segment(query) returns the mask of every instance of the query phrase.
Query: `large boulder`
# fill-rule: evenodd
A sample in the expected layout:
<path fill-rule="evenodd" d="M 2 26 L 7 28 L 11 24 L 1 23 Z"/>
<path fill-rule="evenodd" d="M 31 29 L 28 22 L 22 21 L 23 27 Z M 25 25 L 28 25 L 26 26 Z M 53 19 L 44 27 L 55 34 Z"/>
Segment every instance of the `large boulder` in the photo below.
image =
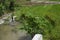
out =
<path fill-rule="evenodd" d="M 41 34 L 36 34 L 33 38 L 32 40 L 44 40 L 41 38 L 43 38 Z"/>

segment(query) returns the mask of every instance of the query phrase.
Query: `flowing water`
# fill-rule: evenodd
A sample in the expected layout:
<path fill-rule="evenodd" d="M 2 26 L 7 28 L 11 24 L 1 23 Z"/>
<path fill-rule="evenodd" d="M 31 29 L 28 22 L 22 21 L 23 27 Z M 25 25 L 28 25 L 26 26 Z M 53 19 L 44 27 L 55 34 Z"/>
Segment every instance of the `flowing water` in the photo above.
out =
<path fill-rule="evenodd" d="M 23 36 L 26 36 L 26 32 L 20 30 L 16 30 L 16 29 L 15 25 L 14 27 L 9 25 L 0 25 L 0 40 L 17 40 Z"/>
<path fill-rule="evenodd" d="M 19 24 L 21 23 L 15 22 L 9 22 L 7 21 L 3 23 L 0 21 L 1 25 L 0 23 L 0 40 L 28 40 L 32 39 L 26 35 L 26 31 L 21 30 L 17 29 L 18 25 L 19 27 L 23 27 Z M 6 19 L 12 15 L 10 14 L 6 14 L 8 15 L 3 15 L 5 16 L 1 19 Z M 11 18 L 10 19 L 11 21 Z M 28 39 L 26 39 L 26 38 L 27 38 Z"/>

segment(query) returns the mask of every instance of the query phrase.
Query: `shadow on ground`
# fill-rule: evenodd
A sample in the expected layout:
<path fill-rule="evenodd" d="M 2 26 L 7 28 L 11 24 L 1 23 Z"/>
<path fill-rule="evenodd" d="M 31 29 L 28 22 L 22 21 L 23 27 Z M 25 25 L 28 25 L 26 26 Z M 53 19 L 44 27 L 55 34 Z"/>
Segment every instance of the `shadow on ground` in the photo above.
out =
<path fill-rule="evenodd" d="M 32 40 L 32 39 L 30 35 L 25 35 L 27 36 L 23 36 L 18 39 L 19 40 Z"/>

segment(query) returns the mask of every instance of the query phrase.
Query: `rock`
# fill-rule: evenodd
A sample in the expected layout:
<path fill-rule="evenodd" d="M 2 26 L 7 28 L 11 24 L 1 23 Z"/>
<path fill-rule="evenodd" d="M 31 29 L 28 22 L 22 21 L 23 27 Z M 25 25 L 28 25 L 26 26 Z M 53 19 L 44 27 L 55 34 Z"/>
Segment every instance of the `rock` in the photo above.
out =
<path fill-rule="evenodd" d="M 43 38 L 41 34 L 36 34 L 33 38 L 32 40 L 44 40 L 41 38 Z"/>
<path fill-rule="evenodd" d="M 3 24 L 4 22 L 4 20 L 0 19 L 0 24 Z"/>

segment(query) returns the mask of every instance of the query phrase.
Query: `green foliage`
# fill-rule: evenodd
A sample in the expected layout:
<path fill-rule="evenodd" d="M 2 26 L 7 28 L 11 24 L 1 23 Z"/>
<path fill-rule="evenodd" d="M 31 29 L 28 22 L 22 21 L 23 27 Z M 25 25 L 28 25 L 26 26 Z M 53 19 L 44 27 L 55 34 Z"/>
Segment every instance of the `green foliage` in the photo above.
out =
<path fill-rule="evenodd" d="M 23 6 L 19 8 L 20 10 L 17 10 L 15 15 L 18 17 L 19 20 L 21 13 L 25 13 L 26 15 L 28 15 L 28 16 L 31 15 L 31 16 L 39 16 L 39 18 L 40 18 L 39 21 L 41 21 L 40 19 L 43 19 L 46 20 L 44 21 L 45 22 L 45 21 L 48 21 L 49 23 L 46 23 L 45 27 L 44 25 L 40 26 L 42 28 L 44 29 L 45 33 L 44 32 L 45 36 L 43 34 L 44 38 L 43 38 L 44 40 L 49 40 L 50 38 L 54 40 L 60 40 L 60 36 L 59 35 L 60 35 L 60 4 L 57 4 L 56 5 L 54 4 L 54 5 L 37 5 L 37 6 L 35 5 L 34 6 Z M 39 23 L 43 24 L 43 21 Z M 44 18 L 41 17 L 41 16 L 44 16 Z M 48 30 L 52 30 L 48 32 Z M 20 21 L 23 21 L 23 20 L 20 20 Z M 50 26 L 47 25 L 49 24 Z M 20 27 L 22 27 L 21 25 Z M 51 24 L 51 23 L 53 23 Z M 47 15 L 47 16 L 46 15 Z M 52 21 L 53 21 L 53 22 Z M 42 26 L 43 26 L 43 27 Z"/>
<path fill-rule="evenodd" d="M 24 30 L 28 32 L 27 33 L 31 35 L 32 36 L 36 34 L 41 34 L 46 35 L 46 31 L 49 33 L 51 33 L 51 31 L 53 27 L 51 23 L 49 22 L 51 21 L 49 21 L 43 17 L 37 17 L 27 16 L 24 14 L 22 14 L 20 20 L 23 20 L 21 21 L 24 26 L 25 27 L 19 28 Z"/>
<path fill-rule="evenodd" d="M 4 13 L 6 9 L 7 12 L 7 7 L 8 9 L 6 2 L 7 4 L 7 0 L 0 0 L 0 15 L 1 17 Z"/>
<path fill-rule="evenodd" d="M 1 6 L 1 3 L 4 8 L 3 10 L 6 11 L 11 11 L 9 12 L 14 11 L 15 0 L 1 0 L 0 3 Z"/>
<path fill-rule="evenodd" d="M 0 0 L 0 4 L 3 3 L 1 4 L 5 4 L 5 0 Z"/>
<path fill-rule="evenodd" d="M 14 11 L 14 1 L 10 1 L 9 9 L 10 11 Z"/>
<path fill-rule="evenodd" d="M 4 10 L 2 9 L 4 9 L 2 5 L 0 5 L 0 15 L 1 17 L 4 13 Z"/>
<path fill-rule="evenodd" d="M 32 1 L 30 0 L 25 0 L 28 1 Z"/>

